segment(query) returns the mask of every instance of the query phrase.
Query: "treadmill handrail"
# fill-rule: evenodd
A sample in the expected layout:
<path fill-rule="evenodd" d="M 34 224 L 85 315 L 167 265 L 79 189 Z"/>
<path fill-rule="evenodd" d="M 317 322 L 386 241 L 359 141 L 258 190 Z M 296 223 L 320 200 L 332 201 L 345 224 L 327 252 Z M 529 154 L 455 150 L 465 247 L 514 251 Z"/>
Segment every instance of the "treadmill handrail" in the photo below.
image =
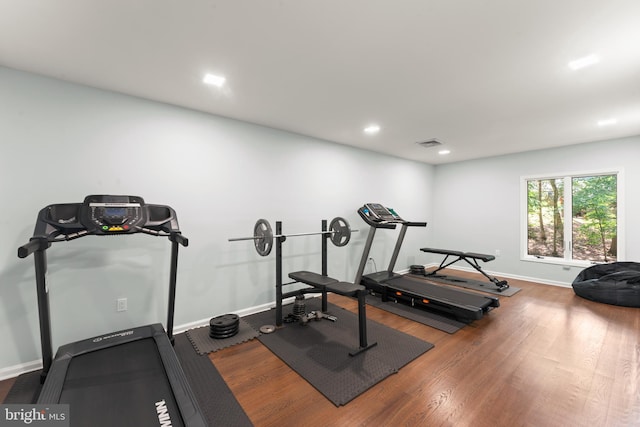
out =
<path fill-rule="evenodd" d="M 41 250 L 46 250 L 50 246 L 50 242 L 46 239 L 39 237 L 32 237 L 29 242 L 22 246 L 18 248 L 18 258 L 25 258 L 36 251 Z"/>

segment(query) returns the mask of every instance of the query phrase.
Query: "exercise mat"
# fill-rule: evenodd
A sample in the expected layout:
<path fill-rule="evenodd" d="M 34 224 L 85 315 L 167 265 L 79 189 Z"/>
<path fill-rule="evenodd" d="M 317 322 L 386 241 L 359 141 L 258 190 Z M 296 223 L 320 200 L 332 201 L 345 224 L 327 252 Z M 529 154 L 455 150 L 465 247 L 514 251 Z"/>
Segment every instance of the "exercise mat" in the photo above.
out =
<path fill-rule="evenodd" d="M 441 275 L 438 274 L 434 275 L 411 275 L 419 278 L 439 282 L 450 285 L 479 291 L 501 296 L 505 296 L 509 297 L 515 294 L 522 289 L 509 285 L 509 288 L 499 291 L 496 289 L 495 284 L 489 281 L 483 281 L 447 275 Z"/>
<path fill-rule="evenodd" d="M 369 345 L 377 341 L 377 345 L 355 356 L 350 356 L 349 352 L 357 349 L 359 344 L 358 325 L 358 316 L 329 302 L 328 313 L 339 318 L 334 322 L 326 319 L 309 321 L 305 326 L 298 322 L 286 323 L 272 333 L 259 335 L 258 339 L 271 351 L 313 386 L 336 406 L 344 405 L 374 385 L 381 381 L 433 347 L 432 344 L 393 329 L 371 320 L 367 320 L 368 340 Z M 271 310 L 245 317 L 246 321 L 256 329 L 263 325 L 275 324 L 275 310 Z M 322 303 L 317 297 L 305 300 L 306 312 L 319 311 Z M 282 307 L 285 316 L 292 311 L 292 304 Z"/>
<path fill-rule="evenodd" d="M 383 302 L 380 297 L 372 295 L 367 295 L 366 300 L 367 304 L 380 309 L 440 330 L 452 334 L 456 332 L 468 324 L 455 319 L 455 318 L 439 314 L 435 312 L 391 301 Z"/>
<path fill-rule="evenodd" d="M 207 356 L 198 355 L 185 334 L 177 334 L 175 338 L 175 351 L 191 386 L 207 424 L 211 426 L 249 426 L 253 425 L 213 363 Z"/>
<path fill-rule="evenodd" d="M 205 326 L 193 329 L 187 331 L 186 334 L 194 348 L 200 355 L 202 355 L 217 351 L 234 345 L 248 341 L 255 338 L 259 335 L 259 332 L 254 329 L 244 320 L 240 317 L 239 324 L 238 333 L 231 337 L 220 339 L 215 339 L 210 337 L 210 326 Z"/>
<path fill-rule="evenodd" d="M 35 403 L 43 386 L 40 383 L 40 375 L 42 371 L 41 369 L 19 375 L 12 386 L 7 395 L 2 403 L 7 404 L 18 404 Z"/>

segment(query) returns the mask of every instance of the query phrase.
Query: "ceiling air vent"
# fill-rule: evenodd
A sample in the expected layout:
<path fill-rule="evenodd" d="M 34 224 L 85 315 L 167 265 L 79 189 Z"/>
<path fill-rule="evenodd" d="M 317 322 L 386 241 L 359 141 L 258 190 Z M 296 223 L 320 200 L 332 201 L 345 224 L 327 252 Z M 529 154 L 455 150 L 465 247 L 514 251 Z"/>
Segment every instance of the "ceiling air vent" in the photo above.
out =
<path fill-rule="evenodd" d="M 435 138 L 433 138 L 428 140 L 420 142 L 417 142 L 417 144 L 425 148 L 429 148 L 439 146 L 443 145 L 441 144 L 443 143 L 439 141 Z"/>

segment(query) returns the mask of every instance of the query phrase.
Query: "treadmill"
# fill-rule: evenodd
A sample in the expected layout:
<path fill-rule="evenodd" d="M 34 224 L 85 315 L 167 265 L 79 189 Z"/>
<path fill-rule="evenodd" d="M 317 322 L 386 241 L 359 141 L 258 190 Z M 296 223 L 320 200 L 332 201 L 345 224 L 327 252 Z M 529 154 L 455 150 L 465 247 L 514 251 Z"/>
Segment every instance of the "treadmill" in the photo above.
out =
<path fill-rule="evenodd" d="M 33 237 L 18 249 L 18 257 L 23 258 L 34 255 L 43 368 L 40 379 L 43 384 L 36 404 L 69 404 L 70 426 L 207 426 L 203 416 L 173 349 L 173 329 L 178 251 L 178 245 L 187 246 L 189 240 L 181 235 L 174 209 L 168 206 L 146 204 L 140 196 L 89 195 L 80 203 L 52 204 L 39 211 Z M 53 243 L 72 240 L 86 236 L 130 235 L 136 233 L 168 237 L 172 244 L 167 323 L 167 331 L 158 323 L 110 333 L 61 346 L 53 360 L 52 349 L 49 298 L 46 280 L 46 251 Z"/>
<path fill-rule="evenodd" d="M 381 295 L 382 301 L 391 301 L 404 303 L 415 307 L 439 312 L 451 316 L 463 322 L 468 322 L 482 318 L 484 314 L 499 306 L 498 298 L 435 284 L 396 273 L 393 270 L 408 227 L 426 227 L 426 222 L 410 222 L 403 219 L 392 209 L 387 208 L 377 203 L 369 203 L 358 209 L 358 214 L 370 227 L 362 258 L 359 267 L 357 277 L 361 279 L 360 283 L 372 292 Z M 363 275 L 375 234 L 378 229 L 394 229 L 401 224 L 401 229 L 387 270 Z"/>

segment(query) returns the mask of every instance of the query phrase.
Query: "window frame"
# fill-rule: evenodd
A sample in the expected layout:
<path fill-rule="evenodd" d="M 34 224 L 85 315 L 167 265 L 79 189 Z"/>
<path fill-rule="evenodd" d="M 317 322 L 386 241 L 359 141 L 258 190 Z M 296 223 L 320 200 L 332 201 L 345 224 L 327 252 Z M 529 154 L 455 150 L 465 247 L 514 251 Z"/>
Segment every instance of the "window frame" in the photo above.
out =
<path fill-rule="evenodd" d="M 595 261 L 579 260 L 571 259 L 572 253 L 572 222 L 566 219 L 572 219 L 573 210 L 571 179 L 575 178 L 604 175 L 616 175 L 617 209 L 616 213 L 617 227 L 617 247 L 616 262 L 626 261 L 625 247 L 625 222 L 624 215 L 625 209 L 624 180 L 624 168 L 611 168 L 611 169 L 529 175 L 520 177 L 520 197 L 521 217 L 520 232 L 521 261 L 568 266 L 585 267 L 600 263 Z M 564 179 L 564 204 L 565 210 L 563 218 L 564 222 L 564 254 L 563 258 L 546 256 L 542 257 L 528 254 L 528 181 L 535 180 L 548 180 L 551 179 Z"/>

